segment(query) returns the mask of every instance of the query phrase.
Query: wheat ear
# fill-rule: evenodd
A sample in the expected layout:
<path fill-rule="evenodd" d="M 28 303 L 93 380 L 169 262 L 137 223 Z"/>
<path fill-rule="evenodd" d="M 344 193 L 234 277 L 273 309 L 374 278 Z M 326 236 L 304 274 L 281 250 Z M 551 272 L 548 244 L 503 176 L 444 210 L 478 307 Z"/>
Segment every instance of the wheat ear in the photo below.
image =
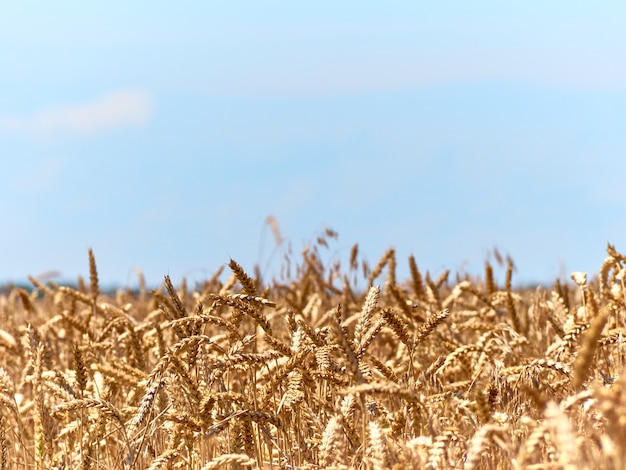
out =
<path fill-rule="evenodd" d="M 90 282 L 91 296 L 94 303 L 100 292 L 99 283 L 96 263 L 94 254 L 92 249 L 89 247 L 89 262 Z"/>
<path fill-rule="evenodd" d="M 215 458 L 201 468 L 201 470 L 212 470 L 231 465 L 231 468 L 236 468 L 241 466 L 248 467 L 254 466 L 256 464 L 256 460 L 252 458 L 245 454 L 225 454 Z"/>
<path fill-rule="evenodd" d="M 242 286 L 245 294 L 253 296 L 258 296 L 257 288 L 256 284 L 253 279 L 248 276 L 243 269 L 237 262 L 231 259 L 228 265 L 233 272 L 233 273 Z"/>
<path fill-rule="evenodd" d="M 582 346 L 574 362 L 573 369 L 573 376 L 572 385 L 577 391 L 581 387 L 588 377 L 590 372 L 590 368 L 598 345 L 598 341 L 601 335 L 610 313 L 612 309 L 612 305 L 608 304 L 601 309 L 599 313 L 592 321 L 589 329 L 584 335 L 582 342 Z"/>
<path fill-rule="evenodd" d="M 430 316 L 427 320 L 418 330 L 415 337 L 414 344 L 418 345 L 425 340 L 432 331 L 446 319 L 449 315 L 449 309 L 444 309 L 438 313 Z"/>

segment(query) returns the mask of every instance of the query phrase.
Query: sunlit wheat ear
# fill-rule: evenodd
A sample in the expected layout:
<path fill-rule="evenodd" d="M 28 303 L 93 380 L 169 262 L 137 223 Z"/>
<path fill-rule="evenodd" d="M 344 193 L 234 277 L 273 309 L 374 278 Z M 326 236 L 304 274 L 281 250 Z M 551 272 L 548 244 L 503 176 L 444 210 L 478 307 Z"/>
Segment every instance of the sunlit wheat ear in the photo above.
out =
<path fill-rule="evenodd" d="M 424 288 L 422 276 L 419 270 L 414 256 L 412 254 L 409 258 L 409 266 L 411 275 L 412 287 L 415 295 L 418 299 L 423 300 L 426 298 L 426 293 Z"/>
<path fill-rule="evenodd" d="M 211 470 L 225 468 L 253 467 L 256 463 L 256 460 L 252 458 L 245 454 L 225 454 L 215 458 L 201 468 L 201 470 Z"/>
<path fill-rule="evenodd" d="M 84 362 L 82 353 L 78 344 L 74 343 L 73 346 L 73 358 L 74 368 L 76 375 L 76 384 L 77 382 L 80 397 L 82 397 L 86 389 L 87 385 L 88 376 L 87 375 L 87 370 Z"/>
<path fill-rule="evenodd" d="M 227 279 L 221 287 L 219 291 L 219 292 L 216 293 L 219 295 L 226 295 L 230 293 L 236 285 L 237 283 L 237 278 L 236 276 L 233 272 Z"/>
<path fill-rule="evenodd" d="M 390 308 L 386 308 L 381 311 L 381 314 L 385 321 L 387 325 L 406 346 L 410 349 L 412 348 L 414 343 L 410 336 L 409 331 L 409 324 L 402 318 L 397 314 Z"/>
<path fill-rule="evenodd" d="M 181 446 L 177 447 L 168 449 L 161 454 L 156 458 L 154 460 L 148 469 L 149 470 L 159 470 L 163 468 L 167 468 L 171 461 L 177 457 L 181 452 Z"/>
<path fill-rule="evenodd" d="M 395 301 L 397 305 L 402 311 L 405 317 L 411 319 L 415 317 L 419 320 L 422 320 L 418 316 L 416 311 L 413 310 L 412 304 L 405 295 L 403 291 L 399 286 L 390 284 L 387 287 L 388 292 L 390 292 Z"/>
<path fill-rule="evenodd" d="M 377 320 L 375 325 L 370 328 L 361 339 L 359 348 L 356 351 L 356 355 L 359 360 L 370 346 L 376 337 L 380 332 L 385 325 L 386 321 L 383 317 Z"/>
<path fill-rule="evenodd" d="M 308 268 L 307 275 L 316 286 L 320 296 L 326 296 L 327 292 L 331 292 L 335 294 L 340 293 L 340 290 L 331 283 L 332 276 L 328 282 L 323 276 L 324 268 L 322 261 L 317 253 L 313 252 L 308 252 L 304 258 L 305 263 Z"/>
<path fill-rule="evenodd" d="M 572 385 L 576 391 L 581 387 L 588 377 L 595 353 L 598 345 L 598 341 L 601 335 L 605 325 L 612 310 L 611 305 L 608 304 L 602 308 L 597 316 L 593 320 L 589 329 L 584 335 L 581 348 L 577 356 L 573 366 L 573 376 Z"/>
<path fill-rule="evenodd" d="M 395 249 L 391 249 L 391 252 L 389 256 L 388 265 L 388 277 L 386 283 L 387 286 L 396 286 L 397 281 L 396 280 L 396 268 L 397 266 L 395 253 Z"/>
<path fill-rule="evenodd" d="M 35 306 L 32 301 L 30 296 L 26 290 L 22 289 L 18 289 L 17 292 L 20 299 L 24 307 L 28 312 L 33 314 L 37 314 L 37 311 Z"/>
<path fill-rule="evenodd" d="M 172 283 L 169 275 L 165 275 L 164 280 L 165 285 L 170 299 L 174 308 L 175 318 L 183 318 L 188 316 L 186 310 L 183 305 Z"/>
<path fill-rule="evenodd" d="M 299 329 L 313 342 L 315 346 L 319 347 L 323 347 L 325 345 L 324 341 L 316 331 L 311 327 L 309 323 L 298 318 L 296 321 Z"/>
<path fill-rule="evenodd" d="M 49 444 L 50 438 L 46 424 L 47 410 L 47 405 L 44 400 L 44 396 L 42 384 L 43 360 L 44 346 L 40 343 L 37 347 L 34 364 L 33 383 L 35 394 L 35 401 L 34 426 L 35 462 L 36 468 L 44 468 L 44 463 L 48 457 L 50 448 Z"/>
<path fill-rule="evenodd" d="M 309 322 L 314 322 L 318 319 L 319 315 L 323 301 L 319 294 L 313 292 L 310 296 L 308 301 L 302 310 L 302 316 Z"/>
<path fill-rule="evenodd" d="M 427 270 L 425 278 L 425 282 L 427 287 L 427 300 L 431 303 L 435 304 L 436 308 L 440 310 L 442 309 L 442 304 L 439 289 L 436 284 L 432 279 L 429 272 Z"/>
<path fill-rule="evenodd" d="M 231 259 L 228 265 L 233 272 L 233 273 L 242 286 L 244 293 L 248 295 L 254 296 L 258 296 L 257 288 L 256 284 L 253 279 L 248 276 L 240 265 L 235 261 Z"/>
<path fill-rule="evenodd" d="M 512 292 L 512 276 L 514 267 L 513 262 L 510 258 L 508 261 L 505 282 L 505 288 L 507 296 L 507 308 L 511 317 L 514 327 L 517 332 L 521 332 L 521 325 L 516 306 L 514 300 Z"/>
<path fill-rule="evenodd" d="M 277 246 L 281 245 L 283 238 L 280 231 L 279 225 L 277 219 L 273 215 L 269 215 L 266 219 L 266 223 L 271 229 L 275 244 Z"/>
<path fill-rule="evenodd" d="M 587 273 L 585 272 L 572 272 L 571 275 L 572 280 L 581 288 L 587 285 Z"/>
<path fill-rule="evenodd" d="M 561 468 L 575 468 L 580 461 L 576 435 L 568 417 L 558 404 L 550 401 L 547 405 L 544 413 L 545 417 L 545 423 L 550 432 L 552 439 L 556 445 L 558 452 L 558 461 Z"/>
<path fill-rule="evenodd" d="M 428 451 L 425 469 L 432 470 L 448 467 L 445 462 L 446 456 L 449 452 L 450 447 L 456 445 L 456 441 L 460 440 L 454 431 L 446 430 L 434 437 L 434 443 L 432 439 L 428 440 L 424 440 L 422 445 L 426 445 Z"/>
<path fill-rule="evenodd" d="M 5 405 L 9 404 L 13 401 L 15 393 L 15 385 L 12 379 L 6 370 L 2 367 L 0 367 L 0 393 L 3 399 L 6 399 L 6 401 L 3 400 Z"/>
<path fill-rule="evenodd" d="M 98 275 L 95 258 L 93 251 L 90 247 L 89 250 L 89 261 L 90 283 L 91 295 L 94 302 L 100 293 Z"/>
<path fill-rule="evenodd" d="M 142 398 L 136 413 L 130 423 L 128 431 L 131 438 L 138 429 L 144 422 L 150 413 L 157 394 L 163 385 L 163 382 L 160 377 L 148 382 L 150 383 L 146 391 L 146 392 Z"/>
<path fill-rule="evenodd" d="M 375 421 L 370 421 L 368 425 L 368 447 L 366 451 L 371 460 L 371 461 L 375 468 L 390 468 L 388 443 L 386 434 L 381 427 L 380 424 Z"/>
<path fill-rule="evenodd" d="M 545 303 L 548 308 L 546 312 L 547 320 L 549 321 L 557 335 L 562 338 L 565 332 L 565 326 L 567 314 L 567 308 L 563 299 L 558 292 L 552 291 L 550 294 L 552 298 Z"/>
<path fill-rule="evenodd" d="M 451 294 L 446 298 L 442 304 L 446 308 L 452 305 L 463 293 L 468 292 L 475 296 L 480 302 L 489 308 L 493 309 L 493 305 L 489 298 L 484 294 L 480 291 L 468 281 L 463 281 L 458 284 L 454 288 Z"/>
<path fill-rule="evenodd" d="M 129 438 L 133 438 L 134 434 L 145 421 L 152 411 L 153 405 L 156 399 L 157 394 L 164 384 L 162 376 L 171 363 L 172 357 L 177 355 L 184 349 L 188 347 L 192 348 L 198 346 L 200 343 L 210 341 L 209 339 L 203 336 L 192 336 L 182 340 L 175 345 L 162 356 L 148 378 L 146 387 L 146 391 L 139 404 L 137 411 L 131 421 L 128 430 Z"/>
<path fill-rule="evenodd" d="M 547 359 L 536 359 L 527 364 L 504 368 L 499 371 L 500 375 L 504 377 L 519 374 L 523 372 L 531 371 L 533 369 L 551 369 L 567 377 L 572 377 L 572 372 L 571 367 L 567 364 Z"/>
<path fill-rule="evenodd" d="M 487 296 L 492 294 L 497 291 L 497 287 L 494 280 L 493 268 L 489 262 L 485 262 L 485 288 Z"/>
<path fill-rule="evenodd" d="M 446 269 L 439 277 L 435 282 L 435 284 L 438 290 L 442 288 L 442 286 L 448 282 L 448 278 L 450 274 L 450 270 Z"/>
<path fill-rule="evenodd" d="M 240 417 L 241 423 L 242 435 L 243 447 L 245 452 L 248 456 L 252 458 L 255 454 L 255 449 L 254 432 L 252 426 L 252 422 L 251 418 L 249 414 L 245 414 Z"/>
<path fill-rule="evenodd" d="M 540 447 L 545 441 L 548 434 L 548 430 L 547 423 L 545 421 L 538 423 L 532 423 L 535 425 L 530 428 L 530 432 L 520 448 L 518 452 L 517 459 L 518 463 L 524 468 L 532 462 L 535 461 L 540 454 Z M 525 426 L 529 427 L 528 424 Z"/>
<path fill-rule="evenodd" d="M 569 290 L 566 282 L 564 286 L 558 278 L 557 278 L 554 285 L 554 290 L 558 296 L 561 300 L 564 306 L 566 311 L 570 311 L 569 298 Z"/>
<path fill-rule="evenodd" d="M 384 268 L 392 257 L 395 257 L 395 248 L 391 248 L 386 251 L 377 264 L 370 273 L 368 277 L 368 281 L 370 285 L 373 285 L 373 281 L 379 276 Z"/>
<path fill-rule="evenodd" d="M 359 362 L 350 342 L 346 336 L 344 331 L 336 317 L 340 316 L 341 306 L 338 306 L 336 310 L 336 315 L 332 317 L 334 330 L 338 339 L 338 343 L 341 351 L 343 351 L 347 360 L 347 367 L 359 383 L 364 383 L 365 379 L 362 374 L 360 369 Z"/>
<path fill-rule="evenodd" d="M 591 286 L 587 286 L 583 291 L 585 306 L 584 311 L 585 309 L 586 318 L 590 320 L 594 318 L 598 315 L 599 307 L 594 291 Z"/>
<path fill-rule="evenodd" d="M 208 294 L 207 298 L 214 300 L 214 306 L 221 305 L 227 305 L 234 308 L 232 314 L 230 321 L 231 325 L 237 330 L 244 314 L 252 318 L 267 334 L 272 335 L 272 330 L 271 325 L 263 311 L 262 307 L 266 306 L 274 308 L 275 304 L 262 298 L 254 296 L 244 296 L 236 294 L 219 295 L 213 294 Z"/>
<path fill-rule="evenodd" d="M 51 298 L 54 297 L 54 290 L 48 286 L 44 284 L 34 277 L 29 275 L 28 280 L 39 290 Z"/>
<path fill-rule="evenodd" d="M 444 309 L 438 313 L 430 316 L 427 320 L 418 330 L 415 337 L 414 344 L 418 345 L 424 341 L 431 333 L 438 326 L 448 317 L 450 313 L 448 309 Z"/>
<path fill-rule="evenodd" d="M 346 446 L 341 417 L 337 416 L 333 416 L 328 422 L 323 433 L 320 448 L 320 465 L 327 467 L 336 463 L 345 456 Z"/>
<path fill-rule="evenodd" d="M 377 306 L 380 293 L 380 286 L 373 286 L 369 288 L 368 293 L 365 299 L 364 305 L 354 331 L 354 341 L 353 341 L 355 349 L 360 348 L 362 340 L 365 334 L 370 327 L 372 315 L 374 310 Z"/>
<path fill-rule="evenodd" d="M 502 432 L 502 428 L 500 426 L 492 424 L 486 424 L 477 431 L 472 438 L 468 449 L 463 468 L 465 470 L 471 470 L 475 468 L 479 468 L 480 459 L 484 453 L 486 447 L 493 438 L 493 434 Z"/>
<path fill-rule="evenodd" d="M 609 275 L 610 271 L 614 269 L 619 266 L 613 256 L 609 255 L 604 261 L 601 266 L 600 273 L 600 278 L 601 294 L 604 299 L 610 298 L 610 288 Z"/>
<path fill-rule="evenodd" d="M 358 268 L 358 256 L 359 248 L 358 243 L 355 243 L 352 248 L 351 251 L 349 261 L 349 265 L 351 270 L 356 271 Z"/>

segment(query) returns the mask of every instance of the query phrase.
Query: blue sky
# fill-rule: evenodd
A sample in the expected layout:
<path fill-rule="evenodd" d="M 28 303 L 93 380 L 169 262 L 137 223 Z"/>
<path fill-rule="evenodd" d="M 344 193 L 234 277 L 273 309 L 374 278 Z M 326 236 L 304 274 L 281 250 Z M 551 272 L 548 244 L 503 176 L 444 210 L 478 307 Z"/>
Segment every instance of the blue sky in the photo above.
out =
<path fill-rule="evenodd" d="M 272 214 L 296 254 L 328 226 L 340 234 L 323 256 L 345 258 L 354 242 L 371 264 L 390 246 L 397 247 L 400 275 L 407 274 L 406 258 L 414 253 L 420 267 L 437 275 L 444 270 L 479 273 L 494 246 L 515 259 L 517 281 L 549 283 L 573 270 L 598 271 L 608 241 L 623 251 L 626 226 L 626 6 L 621 2 L 362 2 L 110 2 L 98 6 L 88 2 L 26 2 L 4 5 L 0 17 L 0 198 L 5 203 L 0 231 L 0 282 L 19 281 L 56 269 L 64 280 L 87 275 L 87 248 L 94 247 L 102 283 L 135 285 L 134 267 L 141 268 L 150 284 L 158 284 L 164 275 L 200 281 L 233 257 L 249 271 L 257 263 L 277 273 L 288 243 L 277 250 L 265 221 Z"/>

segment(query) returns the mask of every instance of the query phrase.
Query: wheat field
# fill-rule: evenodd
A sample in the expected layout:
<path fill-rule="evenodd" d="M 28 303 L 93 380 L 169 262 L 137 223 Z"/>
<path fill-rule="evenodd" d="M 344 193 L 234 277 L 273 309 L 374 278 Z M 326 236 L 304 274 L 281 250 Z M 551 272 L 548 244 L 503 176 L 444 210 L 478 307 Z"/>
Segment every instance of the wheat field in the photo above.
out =
<path fill-rule="evenodd" d="M 413 256 L 407 260 L 410 279 L 396 280 L 397 255 L 392 248 L 371 268 L 362 260 L 355 244 L 348 266 L 324 266 L 320 251 L 335 234 L 329 230 L 298 257 L 287 281 L 263 281 L 232 260 L 205 282 L 189 287 L 183 278 L 175 285 L 167 275 L 161 287 L 149 292 L 141 280 L 137 291 L 100 292 L 95 255 L 89 250 L 90 279 L 71 287 L 32 279 L 33 289 L 13 288 L 0 296 L 0 469 L 218 469 L 419 468 L 430 469 L 623 469 L 626 465 L 626 377 L 623 373 L 626 300 L 624 257 L 611 244 L 596 276 L 576 273 L 548 288 L 513 289 L 514 261 L 497 257 L 480 279 L 446 273 L 436 278 L 420 270 Z M 498 282 L 493 269 L 500 269 L 504 279 Z M 369 287 L 357 290 L 357 278 Z"/>

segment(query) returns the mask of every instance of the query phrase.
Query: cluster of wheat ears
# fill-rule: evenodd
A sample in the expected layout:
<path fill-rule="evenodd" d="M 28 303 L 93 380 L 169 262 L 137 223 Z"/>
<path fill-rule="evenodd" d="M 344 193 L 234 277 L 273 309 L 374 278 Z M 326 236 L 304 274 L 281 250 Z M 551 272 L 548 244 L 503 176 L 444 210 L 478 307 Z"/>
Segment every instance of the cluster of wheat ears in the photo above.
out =
<path fill-rule="evenodd" d="M 137 291 L 100 292 L 94 254 L 89 252 L 90 280 L 71 287 L 31 279 L 33 290 L 14 288 L 0 297 L 0 468 L 53 469 L 262 468 L 266 469 L 373 468 L 477 469 L 482 468 L 588 468 L 621 469 L 626 465 L 626 377 L 623 373 L 626 302 L 624 280 L 626 258 L 609 245 L 607 258 L 592 281 L 579 272 L 547 289 L 512 289 L 513 262 L 499 258 L 505 285 L 497 285 L 492 264 L 486 263 L 484 280 L 458 275 L 453 282 L 447 272 L 437 279 L 420 272 L 413 257 L 409 257 L 410 280 L 397 283 L 395 250 L 389 249 L 372 270 L 360 259 L 356 245 L 346 270 L 324 268 L 319 250 L 334 233 L 330 231 L 303 254 L 290 281 L 261 284 L 260 276 L 251 276 L 232 259 L 228 265 L 232 275 L 222 283 L 220 273 L 191 290 L 184 281 L 176 288 L 167 276 L 160 289 L 147 292 L 143 281 Z M 356 274 L 369 283 L 369 289 L 355 289 Z"/>

